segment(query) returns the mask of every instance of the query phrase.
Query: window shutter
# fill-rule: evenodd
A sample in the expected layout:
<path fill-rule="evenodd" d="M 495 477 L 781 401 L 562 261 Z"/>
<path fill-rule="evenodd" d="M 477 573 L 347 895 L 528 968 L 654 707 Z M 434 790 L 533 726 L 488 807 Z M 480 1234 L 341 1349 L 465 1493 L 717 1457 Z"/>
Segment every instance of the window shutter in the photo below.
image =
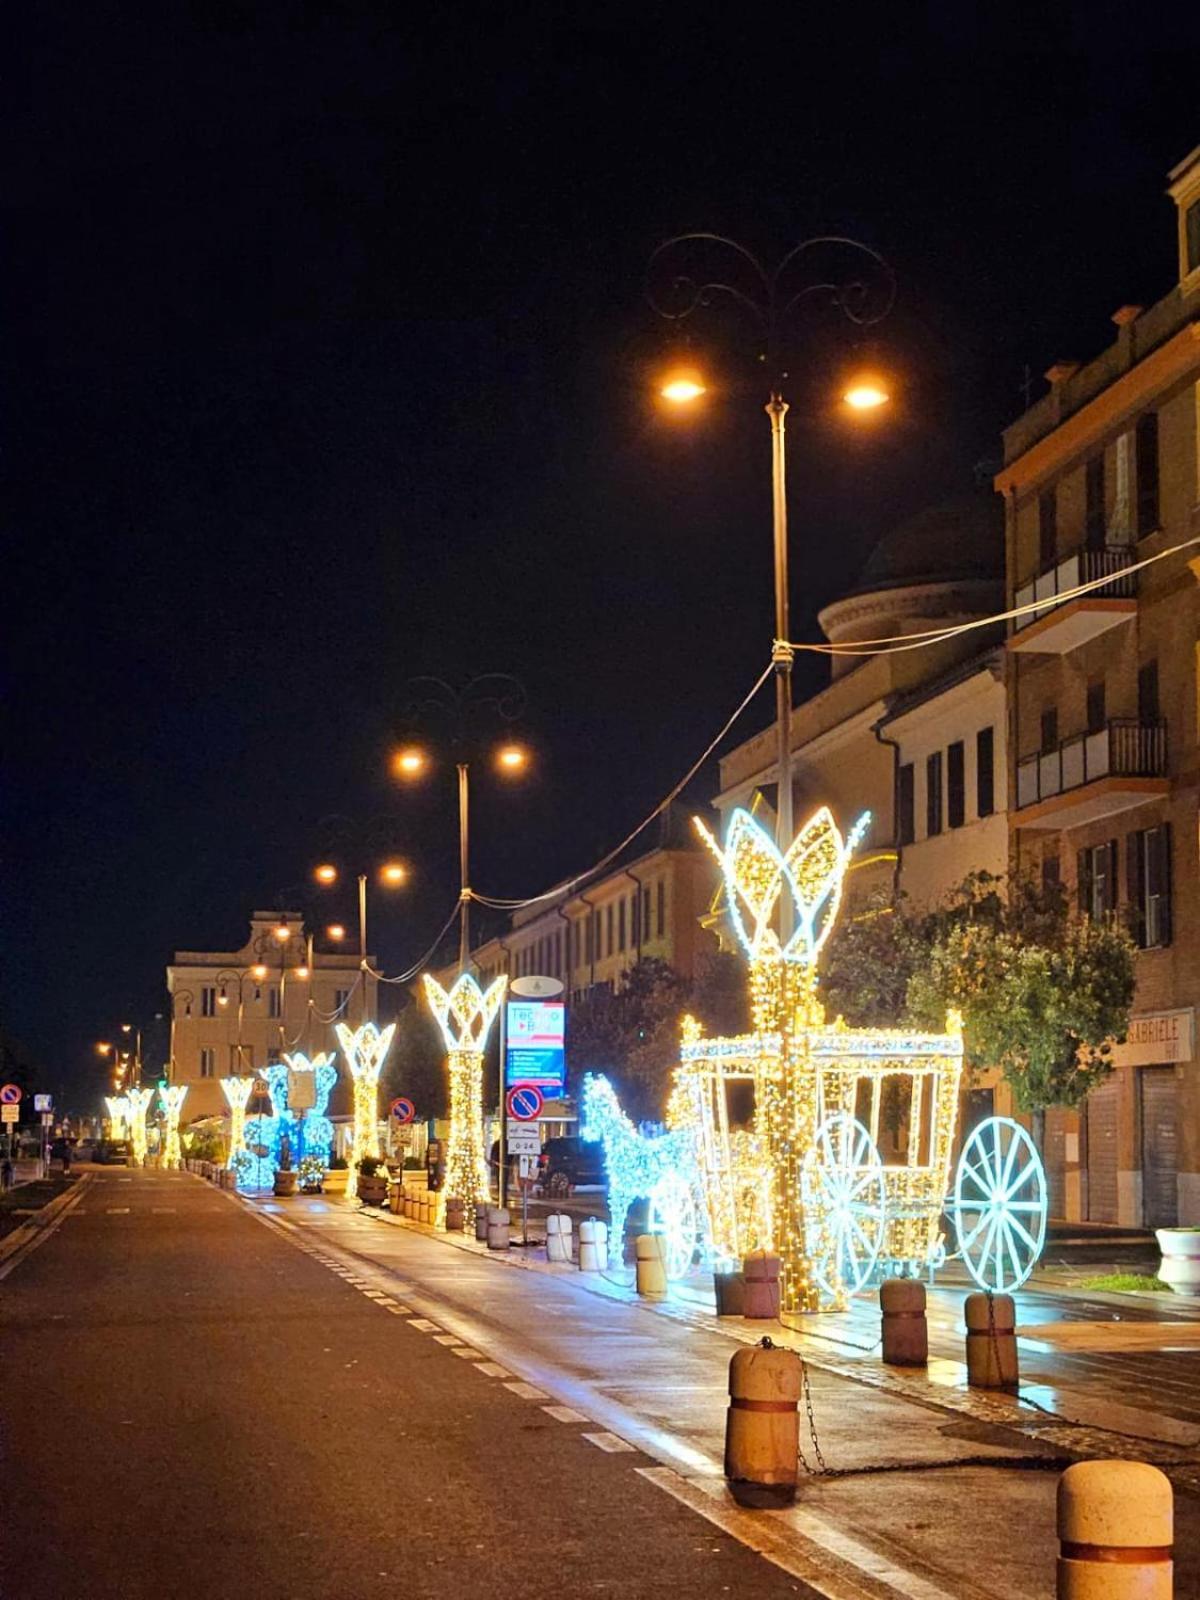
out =
<path fill-rule="evenodd" d="M 1080 915 L 1088 914 L 1091 903 L 1091 859 L 1089 850 L 1081 849 L 1077 853 L 1077 904 Z"/>
<path fill-rule="evenodd" d="M 1139 948 L 1145 948 L 1145 911 L 1143 895 L 1142 854 L 1142 833 L 1132 832 L 1126 836 L 1126 856 L 1127 896 L 1130 909 L 1132 931 L 1135 942 Z"/>
<path fill-rule="evenodd" d="M 1170 945 L 1172 938 L 1172 827 L 1170 822 L 1164 822 L 1158 831 L 1160 860 L 1159 883 L 1161 944 Z"/>
<path fill-rule="evenodd" d="M 1112 839 L 1107 846 L 1108 857 L 1106 877 L 1104 910 L 1107 914 L 1115 912 L 1119 903 L 1119 853 L 1118 840 Z"/>

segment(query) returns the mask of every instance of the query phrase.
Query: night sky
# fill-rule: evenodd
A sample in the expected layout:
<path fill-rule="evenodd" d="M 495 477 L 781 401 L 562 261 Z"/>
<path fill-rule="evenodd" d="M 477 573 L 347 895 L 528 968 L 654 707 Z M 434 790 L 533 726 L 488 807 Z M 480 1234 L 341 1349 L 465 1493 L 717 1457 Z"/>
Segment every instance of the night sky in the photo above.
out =
<path fill-rule="evenodd" d="M 814 232 L 850 232 L 886 254 L 900 280 L 896 312 L 862 345 L 850 324 L 807 324 L 790 420 L 795 637 L 812 636 L 817 608 L 846 588 L 887 526 L 997 464 L 1000 427 L 1020 411 L 1023 372 L 1109 343 L 1113 310 L 1166 292 L 1176 267 L 1165 172 L 1200 140 L 1196 67 L 1176 24 L 1158 55 L 1140 49 L 1127 7 L 1065 6 L 1032 37 L 1007 34 L 1008 7 L 778 8 L 759 8 L 551 7 L 259 6 L 27 6 L 7 50 L 7 349 L 3 442 L 10 514 L 4 569 L 0 1024 L 44 1064 L 46 1086 L 100 1092 L 90 1041 L 163 1007 L 162 970 L 174 948 L 236 947 L 252 906 L 296 902 L 328 813 L 392 818 L 415 872 L 410 890 L 378 908 L 374 941 L 390 971 L 412 963 L 449 911 L 456 885 L 452 772 L 400 793 L 385 769 L 412 674 L 515 673 L 526 686 L 537 771 L 520 789 L 478 779 L 474 884 L 496 895 L 530 894 L 589 864 L 662 797 L 766 665 L 771 635 L 768 434 L 753 370 L 754 332 L 694 323 L 691 355 L 720 352 L 722 395 L 684 427 L 648 402 L 648 378 L 673 341 L 642 298 L 645 260 L 660 239 L 691 228 L 729 232 L 770 257 Z M 840 363 L 870 355 L 895 371 L 897 400 L 885 422 L 852 430 L 828 406 Z M 769 719 L 765 696 L 743 731 Z"/>

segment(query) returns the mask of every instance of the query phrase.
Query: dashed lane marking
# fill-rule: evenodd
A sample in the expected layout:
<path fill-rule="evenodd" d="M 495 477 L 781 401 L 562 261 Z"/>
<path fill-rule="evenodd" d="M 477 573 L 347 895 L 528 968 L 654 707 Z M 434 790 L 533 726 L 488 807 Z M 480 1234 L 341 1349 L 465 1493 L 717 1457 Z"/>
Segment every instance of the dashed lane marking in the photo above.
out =
<path fill-rule="evenodd" d="M 469 1346 L 460 1343 L 457 1347 L 453 1347 L 453 1354 L 461 1358 L 481 1363 L 484 1359 L 483 1353 Z"/>
<path fill-rule="evenodd" d="M 434 1341 L 444 1346 L 452 1347 L 463 1345 L 463 1341 L 457 1336 L 452 1334 L 442 1333 L 434 1336 Z"/>
<path fill-rule="evenodd" d="M 551 1404 L 542 1406 L 542 1410 L 553 1419 L 562 1423 L 571 1424 L 579 1424 L 586 1423 L 592 1420 L 570 1406 Z"/>
<path fill-rule="evenodd" d="M 547 1393 L 533 1385 L 520 1380 L 504 1382 L 503 1387 L 521 1399 L 542 1401 L 550 1398 Z"/>
<path fill-rule="evenodd" d="M 618 1436 L 610 1432 L 601 1432 L 591 1433 L 585 1432 L 580 1436 L 607 1453 L 630 1453 L 634 1452 L 634 1446 Z"/>
<path fill-rule="evenodd" d="M 176 1214 L 178 1208 L 172 1207 L 155 1206 L 151 1208 L 152 1214 Z"/>
<path fill-rule="evenodd" d="M 412 1314 L 411 1308 L 397 1303 L 391 1303 L 386 1305 L 385 1309 L 394 1314 L 399 1316 L 410 1317 Z"/>
<path fill-rule="evenodd" d="M 512 1373 L 496 1363 L 489 1361 L 480 1361 L 475 1365 L 475 1370 L 491 1378 L 508 1379 L 513 1377 Z"/>
<path fill-rule="evenodd" d="M 427 1319 L 418 1317 L 414 1317 L 410 1322 L 410 1326 L 419 1331 L 425 1333 L 441 1332 L 440 1325 Z"/>
<path fill-rule="evenodd" d="M 125 1206 L 123 1207 L 107 1207 L 107 1215 L 125 1215 L 130 1213 L 130 1207 Z"/>

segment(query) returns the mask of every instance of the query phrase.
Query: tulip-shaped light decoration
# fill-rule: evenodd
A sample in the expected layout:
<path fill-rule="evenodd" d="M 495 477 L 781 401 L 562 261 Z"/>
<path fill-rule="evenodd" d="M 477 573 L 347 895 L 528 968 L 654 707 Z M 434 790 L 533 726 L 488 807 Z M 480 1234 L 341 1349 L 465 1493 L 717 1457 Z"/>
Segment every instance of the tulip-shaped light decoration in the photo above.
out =
<path fill-rule="evenodd" d="M 487 1038 L 504 996 L 507 978 L 498 976 L 485 992 L 471 975 L 463 972 L 447 992 L 430 974 L 423 978 L 427 997 L 448 1050 L 451 1124 L 447 1150 L 445 1184 L 439 1203 L 439 1221 L 444 1217 L 446 1197 L 454 1197 L 463 1200 L 466 1229 L 472 1229 L 477 1205 L 488 1203 L 489 1177 L 483 1137 L 482 1094 L 483 1056 Z"/>
<path fill-rule="evenodd" d="M 167 1169 L 176 1169 L 180 1167 L 182 1160 L 179 1127 L 181 1110 L 188 1091 L 186 1085 L 167 1085 L 159 1089 L 160 1101 L 165 1118 L 165 1139 L 163 1163 Z"/>
<path fill-rule="evenodd" d="M 356 1196 L 359 1165 L 365 1156 L 380 1157 L 377 1102 L 380 1073 L 395 1032 L 394 1023 L 381 1030 L 371 1021 L 354 1030 L 342 1022 L 337 1025 L 336 1032 L 347 1061 L 354 1084 L 354 1110 L 353 1135 L 346 1192 L 349 1199 Z"/>

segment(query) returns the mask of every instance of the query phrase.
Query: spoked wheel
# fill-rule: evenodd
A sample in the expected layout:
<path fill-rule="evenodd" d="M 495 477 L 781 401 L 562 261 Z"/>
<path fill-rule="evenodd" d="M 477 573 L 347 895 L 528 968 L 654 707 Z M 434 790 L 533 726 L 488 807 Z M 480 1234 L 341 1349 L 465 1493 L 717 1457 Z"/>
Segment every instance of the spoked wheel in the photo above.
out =
<path fill-rule="evenodd" d="M 1039 1258 L 1044 1244 L 1048 1206 L 1045 1173 L 1038 1153 L 1027 1131 L 1012 1119 L 996 1117 L 986 1119 L 972 1131 L 959 1160 L 952 1207 L 959 1252 L 974 1281 L 984 1290 L 1009 1293 L 1026 1282 Z"/>
<path fill-rule="evenodd" d="M 863 1288 L 868 1282 L 882 1247 L 886 1220 L 884 1175 L 881 1159 L 867 1129 L 847 1113 L 835 1113 L 820 1125 L 813 1146 L 806 1152 L 800 1169 L 807 1252 L 819 1285 L 828 1297 L 836 1301 Z"/>
<path fill-rule="evenodd" d="M 567 1174 L 562 1172 L 555 1172 L 549 1177 L 548 1190 L 551 1197 L 557 1199 L 567 1199 L 571 1192 L 571 1185 Z"/>
<path fill-rule="evenodd" d="M 692 1266 L 698 1242 L 698 1222 L 695 1202 L 689 1185 L 676 1173 L 669 1173 L 656 1184 L 649 1198 L 648 1229 L 650 1233 L 662 1235 L 665 1270 L 669 1280 L 681 1279 Z"/>

